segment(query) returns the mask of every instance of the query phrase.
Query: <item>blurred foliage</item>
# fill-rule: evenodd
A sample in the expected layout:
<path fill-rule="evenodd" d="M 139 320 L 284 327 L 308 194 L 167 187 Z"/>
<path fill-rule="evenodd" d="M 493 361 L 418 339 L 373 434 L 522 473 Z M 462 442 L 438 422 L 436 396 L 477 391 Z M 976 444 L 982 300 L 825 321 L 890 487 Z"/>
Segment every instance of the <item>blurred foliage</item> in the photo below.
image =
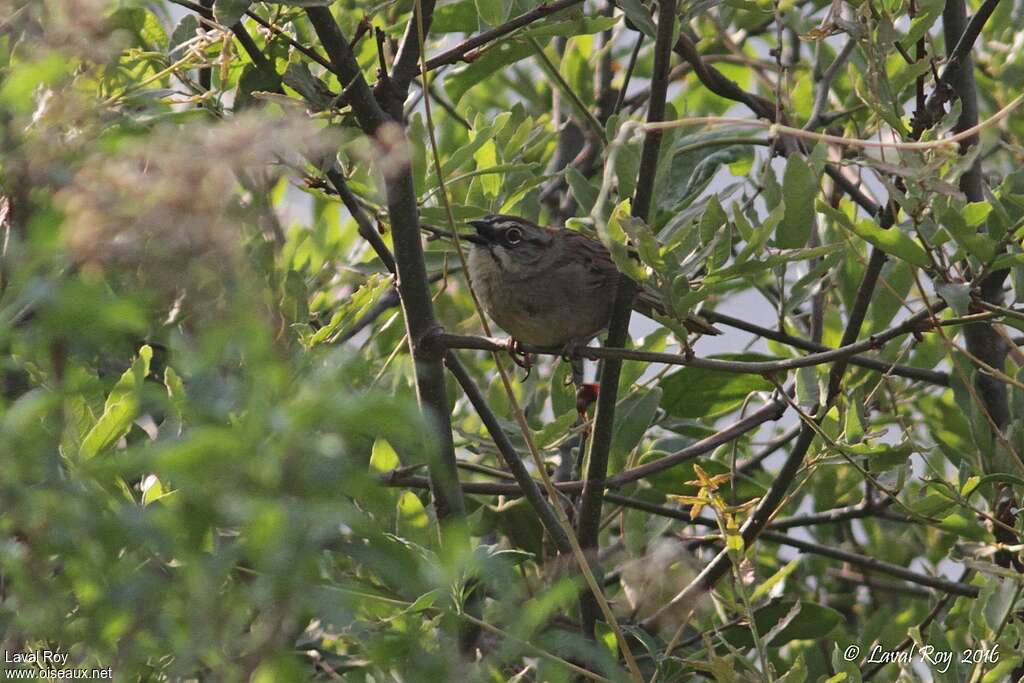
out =
<path fill-rule="evenodd" d="M 987 201 L 967 203 L 956 184 L 969 165 L 948 146 L 897 154 L 815 145 L 780 162 L 759 130 L 731 124 L 665 130 L 650 221 L 629 219 L 642 142 L 622 126 L 642 118 L 653 64 L 651 9 L 641 0 L 581 4 L 545 17 L 432 74 L 432 120 L 425 116 L 420 82 L 412 85 L 405 128 L 370 140 L 357 129 L 337 78 L 284 37 L 323 53 L 304 8 L 330 5 L 369 81 L 402 38 L 414 3 L 216 1 L 213 24 L 172 3 L 135 0 L 8 0 L 0 5 L 0 390 L 0 628 L 5 653 L 60 648 L 77 667 L 113 667 L 117 680 L 570 681 L 576 664 L 614 681 L 627 679 L 606 624 L 593 642 L 573 628 L 582 583 L 544 536 L 534 509 L 517 497 L 469 494 L 467 516 L 440 531 L 426 489 L 383 485 L 397 474 L 423 476 L 439 454 L 437 430 L 419 413 L 395 285 L 323 176 L 338 169 L 388 245 L 390 229 L 381 175 L 411 169 L 423 224 L 447 225 L 427 129 L 433 125 L 443 174 L 457 222 L 499 211 L 601 234 L 633 275 L 661 294 L 677 317 L 702 306 L 736 312 L 754 306 L 786 333 L 809 338 L 818 306 L 821 344 L 838 346 L 872 245 L 889 255 L 861 335 L 878 334 L 941 297 L 946 320 L 978 312 L 975 274 L 1007 268 L 1008 313 L 985 321 L 1010 339 L 1023 329 L 1024 117 L 1015 112 L 982 135 Z M 799 537 L 931 574 L 970 565 L 979 599 L 954 598 L 942 618 L 916 632 L 936 597 L 815 554 L 795 555 L 766 540 L 744 549 L 734 530 L 774 480 L 773 458 L 743 467 L 796 421 L 773 423 L 692 460 L 626 485 L 618 493 L 677 514 L 701 509 L 718 536 L 669 516 L 607 504 L 601 543 L 607 593 L 648 680 L 789 681 L 860 680 L 860 670 L 842 657 L 848 645 L 893 647 L 905 638 L 955 651 L 1000 645 L 999 663 L 958 664 L 936 680 L 1004 680 L 1021 660 L 1020 576 L 995 564 L 990 518 L 997 485 L 1024 491 L 1024 358 L 1011 352 L 1003 372 L 1012 419 L 995 439 L 974 386 L 980 367 L 964 350 L 963 325 L 898 339 L 876 352 L 885 361 L 949 373 L 948 387 L 851 366 L 780 516 L 861 503 L 867 478 L 899 497 L 889 510 L 916 516 L 908 522 L 876 517 L 806 527 Z M 781 105 L 795 127 L 808 123 L 821 75 L 846 40 L 857 41 L 824 100 L 832 134 L 865 139 L 907 138 L 918 77 L 931 86 L 930 58 L 942 55 L 941 2 L 896 0 L 847 4 L 739 0 L 682 3 L 680 24 L 708 61 L 739 87 L 775 99 L 776 48 L 786 57 Z M 702 439 L 761 405 L 778 382 L 796 381 L 798 405 L 810 412 L 827 393 L 827 365 L 765 376 L 625 362 L 608 474 L 647 464 Z M 547 357 L 512 389 L 551 470 L 573 471 L 581 429 L 566 363 Z M 974 51 L 982 117 L 1003 107 L 1024 88 L 1020 1 L 1003 0 Z M 438 3 L 426 45 L 429 58 L 534 7 L 530 0 L 457 0 Z M 482 329 L 448 240 L 425 242 L 437 316 L 449 332 L 472 334 Z M 449 390 L 456 448 L 466 482 L 507 479 L 487 429 L 452 379 Z M 737 566 L 683 627 L 681 613 L 645 629 L 637 625 L 674 596 L 723 544 Z M 887 231 L 823 179 L 825 164 L 843 161 L 875 196 L 899 195 L 900 221 Z M 706 89 L 689 67 L 675 73 L 666 118 L 750 113 Z M 461 353 L 518 452 L 528 452 L 490 355 Z M 805 353 L 754 334 L 727 351 L 700 340 L 697 355 L 732 361 L 778 361 Z M 677 351 L 686 332 L 670 317 L 631 344 L 649 352 Z M 631 78 L 617 111 L 606 107 L 597 65 L 611 66 L 611 98 Z M 909 63 L 899 52 L 923 37 L 927 58 Z M 483 597 L 482 627 L 464 609 L 472 592 Z M 960 111 L 956 102 L 926 140 L 944 133 Z M 248 47 L 225 27 L 240 21 L 253 41 Z M 678 627 L 680 650 L 665 652 Z M 365 16 L 381 36 L 358 28 Z M 641 35 L 634 72 L 626 67 Z M 875 680 L 899 676 L 892 664 Z"/>

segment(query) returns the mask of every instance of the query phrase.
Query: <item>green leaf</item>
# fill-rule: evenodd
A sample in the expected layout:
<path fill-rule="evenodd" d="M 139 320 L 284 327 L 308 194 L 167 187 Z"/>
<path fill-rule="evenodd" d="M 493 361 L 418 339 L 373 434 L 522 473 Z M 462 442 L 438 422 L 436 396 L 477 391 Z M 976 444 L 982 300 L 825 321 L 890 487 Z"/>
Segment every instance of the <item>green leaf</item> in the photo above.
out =
<path fill-rule="evenodd" d="M 657 29 L 655 24 L 651 17 L 650 11 L 644 6 L 640 0 L 615 0 L 615 5 L 622 9 L 629 21 L 639 30 L 653 39 L 656 35 Z"/>
<path fill-rule="evenodd" d="M 504 22 L 508 18 L 512 4 L 511 0 L 475 0 L 476 8 L 481 20 L 490 26 L 497 26 Z"/>
<path fill-rule="evenodd" d="M 177 48 L 192 39 L 196 38 L 199 27 L 199 22 L 195 15 L 191 14 L 186 14 L 177 25 L 173 31 L 169 40 L 168 47 L 168 54 L 172 55 L 174 59 L 181 59 L 185 54 L 176 54 Z"/>
<path fill-rule="evenodd" d="M 969 227 L 976 228 L 982 224 L 993 210 L 993 206 L 987 201 L 971 202 L 963 207 L 962 215 L 964 220 Z"/>
<path fill-rule="evenodd" d="M 924 37 L 940 15 L 944 6 L 944 0 L 921 0 L 918 5 L 917 14 L 913 19 L 910 27 L 904 38 L 900 41 L 904 48 L 908 49 Z"/>
<path fill-rule="evenodd" d="M 318 78 L 311 74 L 306 64 L 302 62 L 291 62 L 282 77 L 282 81 L 289 87 L 296 91 L 308 103 L 310 111 L 317 112 L 329 109 L 332 105 L 335 97 L 331 90 Z"/>
<path fill-rule="evenodd" d="M 816 369 L 812 366 L 797 368 L 797 395 L 798 403 L 804 410 L 812 410 L 820 403 L 820 396 L 818 379 Z"/>
<path fill-rule="evenodd" d="M 159 478 L 154 475 L 148 475 L 141 484 L 142 494 L 141 502 L 144 507 L 160 499 L 166 492 Z"/>
<path fill-rule="evenodd" d="M 431 33 L 473 33 L 479 28 L 478 14 L 474 0 L 461 0 L 463 1 L 440 6 L 435 9 L 430 28 Z"/>
<path fill-rule="evenodd" d="M 536 433 L 534 440 L 537 447 L 543 449 L 551 447 L 559 440 L 566 436 L 579 417 L 574 405 L 572 408 L 561 414 L 554 420 L 544 425 L 544 427 Z"/>
<path fill-rule="evenodd" d="M 545 24 L 525 31 L 524 35 L 536 38 L 559 37 L 570 37 L 580 35 L 589 35 L 609 30 L 618 23 L 617 17 L 587 17 L 579 16 L 578 18 Z"/>
<path fill-rule="evenodd" d="M 628 455 L 644 436 L 656 414 L 662 395 L 662 389 L 656 386 L 654 389 L 634 394 L 623 400 L 616 409 L 614 430 L 612 438 L 609 473 L 616 473 L 622 470 Z"/>
<path fill-rule="evenodd" d="M 970 286 L 963 283 L 945 283 L 937 286 L 936 291 L 950 306 L 956 314 L 961 316 L 969 313 L 971 300 L 970 295 Z"/>
<path fill-rule="evenodd" d="M 826 638 L 842 620 L 842 616 L 837 610 L 816 603 L 802 602 L 799 612 L 773 637 L 772 646 L 779 647 L 793 640 L 810 639 L 819 641 Z M 766 634 L 792 611 L 797 601 L 785 600 L 772 603 L 757 610 L 753 616 L 759 633 Z M 752 647 L 754 643 L 750 627 L 746 625 L 734 625 L 722 630 L 721 636 L 733 646 L 739 648 Z"/>
<path fill-rule="evenodd" d="M 623 223 L 632 220 L 629 211 L 630 200 L 624 200 L 616 206 L 606 224 L 600 224 L 599 238 L 609 252 L 617 268 L 624 274 L 638 282 L 646 280 L 648 276 L 646 272 L 633 257 L 627 244 L 627 234 L 623 227 Z"/>
<path fill-rule="evenodd" d="M 565 177 L 575 199 L 584 213 L 589 214 L 593 208 L 599 193 L 599 189 L 579 171 L 574 166 L 570 165 L 565 169 Z"/>
<path fill-rule="evenodd" d="M 386 439 L 378 438 L 373 443 L 369 465 L 371 471 L 379 473 L 385 473 L 397 468 L 400 464 L 400 460 L 396 452 L 390 443 Z"/>
<path fill-rule="evenodd" d="M 97 422 L 84 438 L 80 451 L 80 456 L 85 459 L 91 458 L 103 452 L 112 446 L 127 433 L 138 414 L 140 399 L 139 395 L 145 378 L 149 373 L 152 356 L 152 348 L 147 345 L 140 348 L 138 356 L 129 369 L 124 372 L 107 397 L 103 413 Z"/>
<path fill-rule="evenodd" d="M 799 565 L 802 558 L 798 556 L 782 567 L 768 579 L 758 586 L 750 596 L 749 601 L 753 603 L 765 596 L 769 595 L 773 588 L 790 575 Z"/>
<path fill-rule="evenodd" d="M 234 107 L 237 112 L 256 105 L 258 101 L 253 95 L 254 92 L 272 92 L 280 88 L 280 82 L 276 74 L 256 68 L 253 64 L 249 64 L 244 67 L 238 82 L 237 91 Z"/>
<path fill-rule="evenodd" d="M 887 253 L 897 257 L 913 265 L 923 268 L 929 268 L 931 263 L 924 248 L 916 241 L 895 227 L 888 229 L 883 229 L 870 219 L 864 219 L 850 226 L 853 232 L 866 241 Z"/>
<path fill-rule="evenodd" d="M 708 244 L 713 240 L 716 234 L 726 222 L 728 218 L 718 199 L 717 195 L 712 194 L 701 217 L 699 224 L 699 231 L 701 244 Z"/>
<path fill-rule="evenodd" d="M 418 543 L 425 544 L 429 543 L 430 535 L 429 529 L 430 523 L 430 517 L 420 498 L 413 491 L 404 491 L 400 496 L 396 504 L 396 533 L 401 537 Z"/>
<path fill-rule="evenodd" d="M 391 287 L 392 277 L 374 273 L 366 281 L 363 285 L 342 304 L 334 314 L 328 324 L 318 330 L 304 342 L 308 348 L 330 340 L 341 334 L 347 326 L 356 321 L 372 307 Z"/>
<path fill-rule="evenodd" d="M 787 161 L 783 179 L 783 192 L 785 208 L 783 218 L 776 231 L 776 243 L 780 248 L 789 249 L 806 247 L 814 225 L 814 201 L 818 191 L 818 183 L 807 161 L 798 154 L 792 154 L 787 157 Z"/>
<path fill-rule="evenodd" d="M 469 64 L 453 71 L 445 78 L 444 87 L 453 104 L 457 104 L 461 99 L 472 87 L 508 66 L 533 54 L 533 49 L 529 44 L 516 41 L 506 41 L 488 50 L 482 55 Z"/>
<path fill-rule="evenodd" d="M 492 139 L 489 139 L 475 151 L 473 156 L 478 169 L 488 168 L 492 168 L 496 166 L 498 160 L 496 147 Z M 480 175 L 480 183 L 485 197 L 492 198 L 497 198 L 501 188 L 501 179 L 494 173 Z"/>
<path fill-rule="evenodd" d="M 908 507 L 918 514 L 927 517 L 932 517 L 939 516 L 957 504 L 948 495 L 939 493 L 930 493 L 921 498 L 912 502 Z"/>
<path fill-rule="evenodd" d="M 239 22 L 251 4 L 252 0 L 216 0 L 214 7 L 214 16 L 218 23 L 222 24 L 229 27 Z"/>
<path fill-rule="evenodd" d="M 726 372 L 694 367 L 685 367 L 667 376 L 659 383 L 664 392 L 660 406 L 673 416 L 686 418 L 713 417 L 729 412 L 738 407 L 750 393 L 757 391 L 768 391 L 774 388 L 773 384 L 763 377 L 756 375 Z M 747 353 L 743 354 L 721 354 L 710 357 L 725 360 L 758 361 L 777 359 L 773 357 Z"/>
<path fill-rule="evenodd" d="M 754 227 L 752 233 L 746 239 L 746 244 L 736 257 L 736 264 L 742 264 L 758 253 L 784 217 L 786 206 L 782 203 L 778 203 L 758 226 Z M 738 208 L 734 213 L 739 214 Z"/>
<path fill-rule="evenodd" d="M 986 203 L 978 203 L 970 204 L 961 211 L 958 207 L 950 206 L 944 202 L 935 202 L 939 210 L 939 218 L 944 228 L 948 231 L 955 241 L 969 253 L 979 259 L 986 262 L 994 258 L 996 251 L 996 243 L 984 233 L 979 233 L 977 227 L 992 208 Z M 988 207 L 988 211 L 983 207 Z"/>
<path fill-rule="evenodd" d="M 167 418 L 177 424 L 177 430 L 179 434 L 184 420 L 184 416 L 188 406 L 188 398 L 183 383 L 181 379 L 171 366 L 166 366 L 164 374 L 164 384 L 167 391 L 171 413 Z M 162 432 L 165 427 L 170 428 L 171 424 L 165 422 L 161 429 Z"/>
<path fill-rule="evenodd" d="M 803 653 L 801 651 L 797 656 L 784 675 L 777 679 L 777 683 L 804 683 L 807 678 L 808 672 Z"/>

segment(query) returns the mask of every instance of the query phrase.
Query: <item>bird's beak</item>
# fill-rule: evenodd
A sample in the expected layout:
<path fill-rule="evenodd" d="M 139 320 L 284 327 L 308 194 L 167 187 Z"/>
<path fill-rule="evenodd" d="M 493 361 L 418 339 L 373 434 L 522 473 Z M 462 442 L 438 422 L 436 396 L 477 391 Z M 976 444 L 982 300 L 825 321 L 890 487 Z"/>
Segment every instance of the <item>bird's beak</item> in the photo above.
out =
<path fill-rule="evenodd" d="M 474 227 L 477 233 L 476 235 L 466 235 L 465 238 L 472 243 L 482 245 L 490 244 L 494 239 L 494 233 L 491 222 L 485 219 L 467 221 L 468 224 Z"/>

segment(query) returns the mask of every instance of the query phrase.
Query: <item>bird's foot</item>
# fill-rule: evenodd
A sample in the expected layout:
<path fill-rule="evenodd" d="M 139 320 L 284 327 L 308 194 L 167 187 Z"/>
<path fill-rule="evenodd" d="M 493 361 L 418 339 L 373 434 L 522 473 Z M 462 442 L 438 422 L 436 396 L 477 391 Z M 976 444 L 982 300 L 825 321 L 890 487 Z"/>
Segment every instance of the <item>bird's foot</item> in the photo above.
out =
<path fill-rule="evenodd" d="M 510 337 L 507 344 L 507 349 L 510 356 L 514 363 L 525 370 L 524 380 L 528 378 L 532 369 L 534 361 L 534 355 L 527 352 L 522 351 L 522 344 L 517 340 Z"/>
<path fill-rule="evenodd" d="M 691 361 L 694 357 L 694 352 L 688 338 L 683 338 L 681 342 L 682 349 L 681 347 L 682 354 L 686 361 Z"/>
<path fill-rule="evenodd" d="M 589 341 L 588 339 L 572 339 L 563 346 L 560 353 L 562 359 L 566 361 L 573 361 L 579 359 L 581 351 L 586 347 Z"/>

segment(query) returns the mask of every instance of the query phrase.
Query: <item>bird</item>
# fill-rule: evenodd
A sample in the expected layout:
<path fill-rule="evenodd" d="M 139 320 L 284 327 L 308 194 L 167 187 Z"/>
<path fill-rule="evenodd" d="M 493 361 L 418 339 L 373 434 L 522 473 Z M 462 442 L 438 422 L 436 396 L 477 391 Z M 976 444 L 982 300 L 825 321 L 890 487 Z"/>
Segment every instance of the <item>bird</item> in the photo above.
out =
<path fill-rule="evenodd" d="M 491 319 L 517 342 L 535 346 L 570 350 L 584 346 L 609 324 L 619 272 L 608 251 L 601 242 L 576 231 L 542 226 L 517 216 L 492 214 L 468 222 L 476 231 L 464 237 L 472 244 L 467 261 L 469 278 L 485 311 Z M 653 312 L 665 314 L 665 307 L 656 293 L 638 286 L 633 309 L 649 315 Z M 698 316 L 690 315 L 682 322 L 689 332 L 711 335 L 722 334 L 719 330 Z"/>

